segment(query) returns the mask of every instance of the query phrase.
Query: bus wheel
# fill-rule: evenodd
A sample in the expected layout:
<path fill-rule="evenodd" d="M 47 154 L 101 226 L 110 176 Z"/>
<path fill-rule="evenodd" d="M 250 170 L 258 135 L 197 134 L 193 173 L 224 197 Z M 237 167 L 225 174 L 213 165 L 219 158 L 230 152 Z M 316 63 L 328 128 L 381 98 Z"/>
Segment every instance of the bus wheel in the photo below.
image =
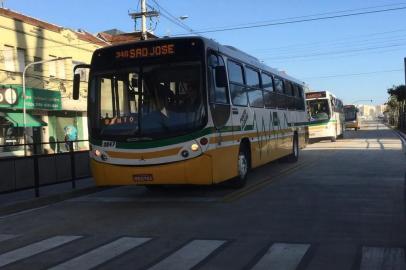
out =
<path fill-rule="evenodd" d="M 331 136 L 331 142 L 336 142 L 336 138 L 337 139 L 334 135 L 332 138 Z"/>
<path fill-rule="evenodd" d="M 286 161 L 291 162 L 297 162 L 299 157 L 299 148 L 298 137 L 295 133 L 292 146 L 292 154 L 286 157 Z"/>
<path fill-rule="evenodd" d="M 231 186 L 234 188 L 240 188 L 244 187 L 247 181 L 247 177 L 249 170 L 249 152 L 247 148 L 247 145 L 243 144 L 240 147 L 240 148 L 238 156 L 237 165 L 238 174 L 236 178 L 231 181 Z"/>

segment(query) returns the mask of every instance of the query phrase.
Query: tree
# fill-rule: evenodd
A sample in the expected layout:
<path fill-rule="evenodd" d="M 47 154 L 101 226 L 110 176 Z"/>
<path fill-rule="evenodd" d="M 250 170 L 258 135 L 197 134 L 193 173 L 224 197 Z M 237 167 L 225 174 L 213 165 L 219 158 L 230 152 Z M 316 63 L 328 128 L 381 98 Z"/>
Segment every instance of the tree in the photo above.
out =
<path fill-rule="evenodd" d="M 387 109 L 390 119 L 391 124 L 395 125 L 399 128 L 401 129 L 405 129 L 406 125 L 406 114 L 405 116 L 406 108 L 406 86 L 404 85 L 398 85 L 388 89 L 387 91 L 389 95 L 388 102 L 386 103 L 388 107 Z"/>

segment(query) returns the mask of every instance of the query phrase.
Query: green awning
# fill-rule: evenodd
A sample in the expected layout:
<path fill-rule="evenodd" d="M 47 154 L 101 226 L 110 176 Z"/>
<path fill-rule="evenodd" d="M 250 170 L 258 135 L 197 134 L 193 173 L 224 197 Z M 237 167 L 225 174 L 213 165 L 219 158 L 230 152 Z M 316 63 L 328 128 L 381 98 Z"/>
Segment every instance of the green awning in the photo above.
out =
<path fill-rule="evenodd" d="M 6 113 L 5 118 L 15 127 L 24 127 L 23 114 L 24 113 Z M 26 127 L 36 127 L 47 126 L 47 123 L 44 122 L 34 116 L 30 115 L 31 114 L 26 113 Z"/>

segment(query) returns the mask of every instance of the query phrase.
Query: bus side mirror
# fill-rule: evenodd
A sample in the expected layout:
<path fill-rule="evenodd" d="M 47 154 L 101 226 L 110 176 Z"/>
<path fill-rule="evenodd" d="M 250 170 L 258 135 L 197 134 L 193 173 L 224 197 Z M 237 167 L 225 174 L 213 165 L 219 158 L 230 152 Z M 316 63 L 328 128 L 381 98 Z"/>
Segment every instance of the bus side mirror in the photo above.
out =
<path fill-rule="evenodd" d="M 228 82 L 227 80 L 227 76 L 225 66 L 216 66 L 215 68 L 215 72 L 216 86 L 219 88 L 227 87 Z"/>
<path fill-rule="evenodd" d="M 73 87 L 73 98 L 74 100 L 78 100 L 79 99 L 80 85 L 80 81 L 81 79 L 80 74 L 74 74 Z"/>
<path fill-rule="evenodd" d="M 76 70 L 81 68 L 84 69 L 90 69 L 91 66 L 86 64 L 78 64 L 80 65 L 76 65 L 73 70 L 74 77 L 73 84 L 73 98 L 74 100 L 78 100 L 79 99 L 80 87 L 81 78 L 80 74 L 76 72 Z"/>

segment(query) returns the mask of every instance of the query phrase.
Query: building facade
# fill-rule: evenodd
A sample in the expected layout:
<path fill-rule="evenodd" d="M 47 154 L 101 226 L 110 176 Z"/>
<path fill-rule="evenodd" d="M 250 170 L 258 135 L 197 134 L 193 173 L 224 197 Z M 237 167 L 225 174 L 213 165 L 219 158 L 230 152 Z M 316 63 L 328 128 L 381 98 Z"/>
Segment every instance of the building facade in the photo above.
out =
<path fill-rule="evenodd" d="M 28 150 L 14 145 L 25 143 L 47 143 L 38 148 L 28 147 L 30 152 L 34 151 L 44 153 L 67 151 L 67 147 L 63 142 L 68 138 L 81 140 L 87 140 L 87 126 L 86 103 L 87 95 L 86 84 L 82 83 L 83 88 L 81 92 L 79 101 L 72 101 L 72 87 L 73 69 L 76 64 L 90 63 L 92 54 L 96 49 L 110 44 L 104 40 L 83 31 L 75 31 L 46 22 L 6 9 L 0 8 L 0 150 L 0 156 L 11 154 L 20 155 Z M 23 98 L 23 70 L 30 63 L 57 59 L 68 57 L 69 58 L 31 66 L 26 72 L 26 99 Z M 86 82 L 88 74 L 86 70 L 79 70 L 82 80 Z M 74 148 L 79 149 L 88 147 L 86 143 L 77 143 Z M 23 112 L 24 102 L 26 109 L 25 118 Z M 24 129 L 27 133 L 24 137 Z"/>

